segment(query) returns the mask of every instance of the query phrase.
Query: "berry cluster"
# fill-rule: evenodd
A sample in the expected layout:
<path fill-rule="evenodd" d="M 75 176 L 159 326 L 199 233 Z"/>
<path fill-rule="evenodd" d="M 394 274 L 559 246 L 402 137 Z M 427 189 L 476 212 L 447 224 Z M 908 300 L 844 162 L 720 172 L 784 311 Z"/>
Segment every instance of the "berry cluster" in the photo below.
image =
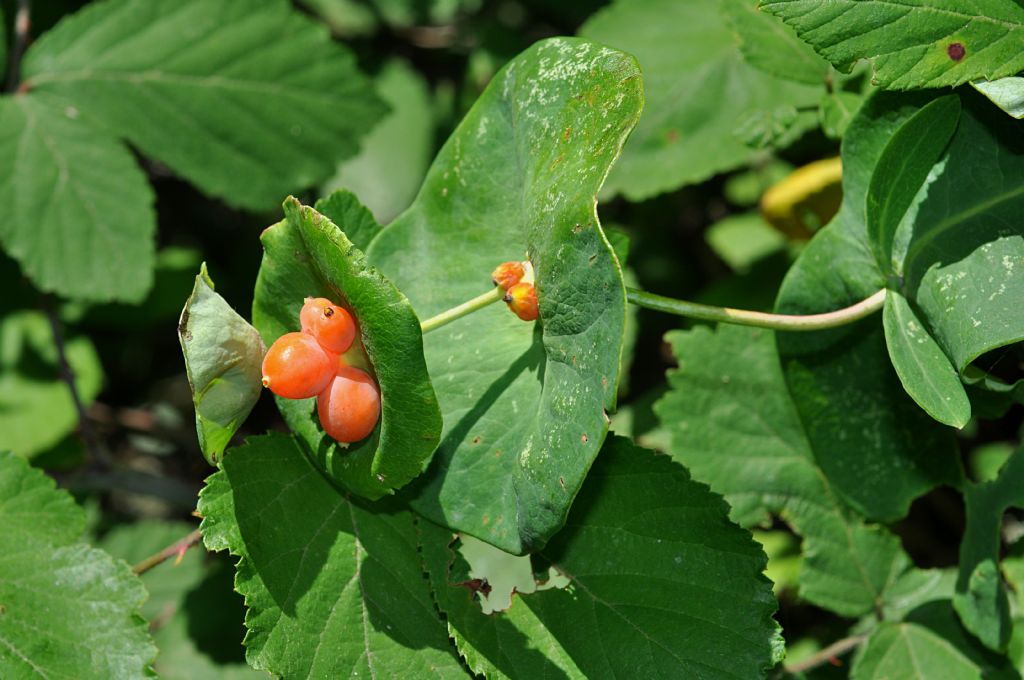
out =
<path fill-rule="evenodd" d="M 533 274 L 532 265 L 527 262 L 505 262 L 498 266 L 492 273 L 492 282 L 506 292 L 503 298 L 511 311 L 524 321 L 535 321 L 539 316 L 539 311 L 535 287 L 533 281 Z"/>
<path fill-rule="evenodd" d="M 347 363 L 343 355 L 351 348 L 356 336 L 356 323 L 348 311 L 324 298 L 306 298 L 300 314 L 301 332 L 286 333 L 275 341 L 264 358 L 262 366 L 262 384 L 280 397 L 293 399 L 317 398 L 317 410 L 321 425 L 329 435 L 339 442 L 348 443 L 359 441 L 372 432 L 380 416 L 380 391 L 375 381 L 368 373 Z"/>

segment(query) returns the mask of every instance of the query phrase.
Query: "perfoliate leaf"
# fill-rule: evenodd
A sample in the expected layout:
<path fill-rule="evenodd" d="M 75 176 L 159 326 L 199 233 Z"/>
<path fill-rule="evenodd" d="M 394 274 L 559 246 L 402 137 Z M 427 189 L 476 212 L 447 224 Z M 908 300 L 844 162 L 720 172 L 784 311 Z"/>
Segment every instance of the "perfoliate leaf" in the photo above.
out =
<path fill-rule="evenodd" d="M 605 191 L 610 194 L 622 193 L 631 200 L 640 200 L 742 166 L 758 152 L 734 134 L 741 121 L 759 113 L 817 106 L 823 88 L 778 78 L 748 64 L 722 11 L 726 3 L 742 2 L 752 8 L 755 0 L 715 0 L 711 2 L 681 2 L 677 0 L 620 0 L 594 15 L 582 28 L 580 34 L 636 55 L 644 74 L 645 111 L 621 158 L 611 172 Z M 783 136 L 789 141 L 816 123 L 814 116 L 805 116 Z"/>
<path fill-rule="evenodd" d="M 991 80 L 1024 71 L 1024 53 L 1019 49 L 1024 36 L 1024 7 L 1014 0 L 875 0 L 869 3 L 858 0 L 835 0 L 825 3 L 815 0 L 760 0 L 760 7 L 784 20 L 796 29 L 798 34 L 838 68 L 848 72 L 859 59 L 871 59 L 875 82 L 887 89 L 909 89 L 953 86 L 980 78 Z"/>
<path fill-rule="evenodd" d="M 305 297 L 325 297 L 350 309 L 358 324 L 359 338 L 371 365 L 363 367 L 374 375 L 381 392 L 380 424 L 368 438 L 344 447 L 325 434 L 313 416 L 315 398 L 303 400 L 277 399 L 279 409 L 325 472 L 356 494 L 375 499 L 405 485 L 422 472 L 438 444 L 442 423 L 435 395 L 424 361 L 420 323 L 407 298 L 389 280 L 368 264 L 365 255 L 350 242 L 341 228 L 313 209 L 301 205 L 292 197 L 284 204 L 286 219 L 264 231 L 261 238 L 265 251 L 255 289 L 253 319 L 268 346 L 284 333 L 300 330 L 299 313 Z M 365 238 L 367 214 L 348 201 L 347 211 L 332 203 L 343 217 L 355 217 Z"/>
<path fill-rule="evenodd" d="M 976 81 L 971 83 L 975 88 L 1008 114 L 1017 119 L 1024 119 L 1024 77 L 1013 76 L 991 81 Z"/>
<path fill-rule="evenodd" d="M 128 149 L 114 139 L 86 123 L 75 108 L 49 96 L 32 94 L 0 98 L 0 208 L 5 216 L 0 222 L 0 242 L 39 289 L 82 300 L 139 302 L 148 292 L 152 279 L 155 221 L 152 191 Z"/>
<path fill-rule="evenodd" d="M 5 529 L 0 534 L 0 661 L 0 676 L 7 678 L 62 677 L 129 678 L 153 677 L 148 667 L 157 653 L 138 610 L 147 596 L 142 584 L 125 563 L 115 561 L 110 555 L 78 541 L 85 524 L 84 514 L 66 492 L 56 490 L 52 480 L 12 453 L 0 452 L 0 521 Z"/>
<path fill-rule="evenodd" d="M 261 364 L 266 350 L 256 329 L 235 312 L 215 290 L 203 263 L 192 293 L 182 311 L 178 326 L 178 334 L 184 357 L 196 415 L 196 426 L 201 450 L 209 463 L 216 465 L 231 438 L 245 420 L 261 394 Z"/>
<path fill-rule="evenodd" d="M 331 175 L 340 160 L 356 153 L 358 140 L 385 111 L 348 49 L 330 40 L 327 29 L 292 9 L 286 0 L 234 0 L 225 3 L 202 0 L 107 0 L 89 5 L 42 36 L 26 53 L 23 68 L 24 88 L 53 94 L 168 166 L 210 194 L 247 208 L 268 208 L 291 191 L 312 185 Z M 113 196 L 139 198 L 147 194 L 125 189 Z M 100 171 L 93 175 L 113 182 Z"/>
<path fill-rule="evenodd" d="M 343 495 L 314 468 L 296 441 L 291 436 L 267 435 L 229 451 L 219 472 L 209 478 L 198 503 L 205 543 L 212 550 L 227 550 L 238 557 L 236 587 L 246 599 L 247 659 L 252 666 L 288 678 L 331 678 L 345 676 L 466 678 L 466 674 L 451 649 L 445 625 L 436 612 L 420 567 L 412 514 L 385 506 L 366 510 Z"/>
<path fill-rule="evenodd" d="M 495 78 L 439 153 L 413 206 L 377 237 L 368 248 L 368 258 L 408 296 L 421 319 L 426 319 L 491 289 L 490 273 L 500 262 L 530 258 L 536 271 L 540 320 L 525 324 L 499 303 L 428 334 L 423 341 L 427 362 L 444 416 L 444 431 L 434 464 L 416 490 L 413 507 L 432 520 L 488 542 L 508 552 L 522 554 L 542 545 L 561 525 L 608 428 L 605 410 L 614 406 L 625 319 L 625 297 L 620 266 L 599 224 L 594 197 L 639 115 L 642 87 L 636 62 L 626 54 L 579 39 L 551 39 L 536 44 L 508 64 Z"/>

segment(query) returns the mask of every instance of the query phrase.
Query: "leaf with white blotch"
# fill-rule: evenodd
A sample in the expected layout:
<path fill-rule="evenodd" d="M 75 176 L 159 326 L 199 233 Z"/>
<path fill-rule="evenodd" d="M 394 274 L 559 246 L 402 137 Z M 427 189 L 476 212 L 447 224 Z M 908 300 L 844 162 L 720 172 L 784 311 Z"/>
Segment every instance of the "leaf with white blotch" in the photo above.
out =
<path fill-rule="evenodd" d="M 535 268 L 540 321 L 527 324 L 496 304 L 430 333 L 423 338 L 426 358 L 446 426 L 435 459 L 411 501 L 416 510 L 434 521 L 491 543 L 507 552 L 522 554 L 540 546 L 560 527 L 607 430 L 607 412 L 615 403 L 626 306 L 621 267 L 599 223 L 594 198 L 638 117 L 642 100 L 639 68 L 631 56 L 581 39 L 559 38 L 539 42 L 511 61 L 494 79 L 439 153 L 413 206 L 379 234 L 367 249 L 367 258 L 406 294 L 421 319 L 426 319 L 491 289 L 490 273 L 500 262 L 529 258 Z"/>
<path fill-rule="evenodd" d="M 216 465 L 229 441 L 248 415 L 261 394 L 261 364 L 266 350 L 256 329 L 243 319 L 215 290 L 203 263 L 190 297 L 186 302 L 178 324 L 178 334 L 184 357 L 196 415 L 196 427 L 201 450 L 209 463 Z"/>
<path fill-rule="evenodd" d="M 713 331 L 703 328 L 668 334 L 680 367 L 668 374 L 670 390 L 654 407 L 659 419 L 672 435 L 668 453 L 725 496 L 732 507 L 731 518 L 747 527 L 767 522 L 770 513 L 781 515 L 804 540 L 804 559 L 799 580 L 801 598 L 849 617 L 870 612 L 911 564 L 894 535 L 883 527 L 868 525 L 842 502 L 816 460 L 827 451 L 814 449 L 788 393 L 771 332 L 724 325 Z"/>
<path fill-rule="evenodd" d="M 796 33 L 839 69 L 849 71 L 861 58 L 872 61 L 875 82 L 886 89 L 912 89 L 954 86 L 980 78 L 992 80 L 1024 70 L 1024 53 L 1019 49 L 1024 36 L 1024 6 L 1015 0 L 836 0 L 824 3 L 819 0 L 760 0 L 760 7 L 781 18 L 796 29 Z"/>
<path fill-rule="evenodd" d="M 357 68 L 353 54 L 331 39 L 326 28 L 295 11 L 286 0 L 233 0 L 227 3 L 204 0 L 107 0 L 92 4 L 64 20 L 30 47 L 23 62 L 23 87 L 31 91 L 50 93 L 90 116 L 146 154 L 161 161 L 205 191 L 240 207 L 267 209 L 289 192 L 310 186 L 330 176 L 339 161 L 356 153 L 357 143 L 386 110 Z M 117 194 L 118 198 L 138 194 L 127 189 Z"/>
<path fill-rule="evenodd" d="M 152 191 L 129 151 L 121 143 L 79 119 L 80 113 L 53 98 L 34 94 L 0 98 L 0 208 L 5 216 L 0 222 L 0 242 L 38 288 L 80 300 L 140 302 L 151 286 L 154 255 L 153 234 L 156 226 Z"/>
<path fill-rule="evenodd" d="M 450 533 L 423 526 L 424 558 L 441 607 L 471 667 L 492 677 L 530 678 L 539 673 L 561 677 L 607 678 L 646 677 L 758 678 L 776 662 L 777 628 L 771 616 L 776 607 L 770 583 L 762 574 L 767 558 L 748 532 L 728 521 L 726 504 L 674 462 L 613 435 L 606 442 L 563 528 L 538 555 L 571 581 L 568 586 L 516 596 L 509 612 L 484 617 L 459 586 L 448 583 Z M 541 643 L 525 648 L 527 635 L 537 635 Z"/>
<path fill-rule="evenodd" d="M 620 0 L 594 14 L 580 30 L 580 35 L 635 54 L 644 73 L 645 111 L 620 160 L 611 171 L 605 191 L 610 194 L 621 193 L 631 200 L 639 200 L 740 167 L 759 154 L 734 133 L 741 122 L 768 112 L 816 106 L 824 88 L 778 78 L 746 63 L 734 32 L 722 14 L 724 2 L 742 2 L 752 7 L 755 0 L 715 0 L 711 2 L 681 2 L 677 0 Z M 813 114 L 797 120 L 784 139 L 790 141 L 817 123 Z"/>
<path fill-rule="evenodd" d="M 1012 76 L 990 81 L 975 81 L 970 84 L 1009 115 L 1017 119 L 1024 119 L 1024 77 L 1016 76 Z"/>
<path fill-rule="evenodd" d="M 421 474 L 436 449 L 442 428 L 441 416 L 423 355 L 423 340 L 418 319 L 407 298 L 394 284 L 368 263 L 364 254 L 350 241 L 340 227 L 321 214 L 291 198 L 285 202 L 285 220 L 265 230 L 261 238 L 265 250 L 254 293 L 253 321 L 268 346 L 283 334 L 300 330 L 299 313 L 306 297 L 324 297 L 349 309 L 358 325 L 357 343 L 364 349 L 370 364 L 358 366 L 373 374 L 381 394 L 380 422 L 367 439 L 345 446 L 325 434 L 314 416 L 315 398 L 299 400 L 277 398 L 278 408 L 324 472 L 353 492 L 373 500 L 394 491 Z M 350 194 L 338 194 L 325 204 L 339 217 L 359 225 L 356 235 L 363 240 L 373 232 L 372 217 Z M 352 366 L 363 357 L 356 348 L 344 356 Z"/>
<path fill-rule="evenodd" d="M 0 523 L 5 528 L 0 535 L 0 647 L 0 676 L 5 678 L 54 677 L 137 678 L 152 677 L 149 667 L 157 653 L 138 610 L 146 597 L 145 589 L 126 564 L 114 560 L 110 555 L 78 541 L 85 527 L 85 515 L 67 492 L 56 489 L 53 480 L 14 454 L 0 452 Z"/>
<path fill-rule="evenodd" d="M 450 646 L 445 625 L 435 610 L 420 567 L 413 517 L 409 512 L 379 505 L 368 509 L 354 503 L 324 478 L 292 437 L 276 434 L 250 439 L 246 445 L 229 450 L 218 473 L 210 477 L 200 495 L 199 512 L 204 518 L 201 527 L 206 545 L 211 550 L 227 550 L 238 558 L 235 588 L 246 598 L 247 658 L 251 666 L 288 678 L 329 678 L 345 676 L 467 678 Z"/>

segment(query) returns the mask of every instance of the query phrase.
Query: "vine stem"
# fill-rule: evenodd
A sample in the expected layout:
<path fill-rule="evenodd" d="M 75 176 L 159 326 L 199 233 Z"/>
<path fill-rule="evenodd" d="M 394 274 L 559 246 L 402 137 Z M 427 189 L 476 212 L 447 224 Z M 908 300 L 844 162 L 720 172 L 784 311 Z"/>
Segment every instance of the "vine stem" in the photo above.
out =
<path fill-rule="evenodd" d="M 426 320 L 421 323 L 421 332 L 424 334 L 437 329 L 458 319 L 481 309 L 503 298 L 504 292 L 501 288 L 496 286 L 491 290 Z"/>
<path fill-rule="evenodd" d="M 792 674 L 799 674 L 818 667 L 833 660 L 858 646 L 868 637 L 862 634 L 848 637 L 833 643 L 807 658 L 801 661 L 785 666 L 785 672 Z"/>
<path fill-rule="evenodd" d="M 29 42 L 31 4 L 30 0 L 18 0 L 14 23 L 13 42 L 9 57 L 9 67 L 5 89 L 9 93 L 16 91 L 20 84 L 20 74 L 21 60 Z"/>
<path fill-rule="evenodd" d="M 197 543 L 201 538 L 200 530 L 196 529 L 183 538 L 173 543 L 157 553 L 143 560 L 132 567 L 132 570 L 136 575 L 140 575 L 160 564 L 170 558 L 175 556 L 180 560 L 191 546 Z"/>
<path fill-rule="evenodd" d="M 883 307 L 887 291 L 883 288 L 862 301 L 845 308 L 826 313 L 807 315 L 791 315 L 767 313 L 706 305 L 662 296 L 627 287 L 627 301 L 645 308 L 700 320 L 790 331 L 812 331 L 839 327 L 867 317 Z"/>

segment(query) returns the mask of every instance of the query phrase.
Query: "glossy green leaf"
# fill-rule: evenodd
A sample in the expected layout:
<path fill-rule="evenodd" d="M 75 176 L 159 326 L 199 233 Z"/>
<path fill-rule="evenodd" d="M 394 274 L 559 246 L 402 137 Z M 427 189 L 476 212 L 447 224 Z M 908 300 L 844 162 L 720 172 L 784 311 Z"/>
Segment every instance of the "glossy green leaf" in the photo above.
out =
<path fill-rule="evenodd" d="M 685 468 L 619 437 L 609 437 L 564 527 L 539 554 L 570 580 L 569 586 L 516 596 L 510 611 L 485 618 L 457 585 L 447 583 L 446 532 L 424 527 L 424 557 L 441 606 L 471 667 L 492 677 L 539 677 L 535 674 L 589 678 L 652 677 L 756 678 L 775 663 L 776 625 L 771 617 L 775 604 L 768 580 L 761 574 L 767 558 L 749 534 L 727 520 L 728 507 L 704 485 L 691 480 Z M 523 650 L 525 634 L 539 641 L 541 647 Z"/>
<path fill-rule="evenodd" d="M 85 527 L 85 516 L 68 493 L 55 489 L 54 481 L 14 454 L 0 452 L 0 521 L 5 529 L 0 534 L 0 675 L 5 678 L 65 677 L 128 678 L 153 677 L 147 669 L 157 653 L 138 611 L 146 596 L 143 586 L 126 564 L 114 560 L 110 555 L 78 541 Z"/>
<path fill-rule="evenodd" d="M 939 422 L 958 428 L 963 428 L 971 417 L 971 403 L 958 373 L 906 299 L 899 291 L 889 290 L 883 312 L 883 321 L 886 343 L 891 361 L 905 390 L 923 410 Z"/>
<path fill-rule="evenodd" d="M 976 81 L 971 83 L 975 88 L 1005 112 L 1016 119 L 1024 119 L 1024 77 L 1016 76 L 1011 76 L 992 81 Z"/>
<path fill-rule="evenodd" d="M 670 455 L 691 469 L 697 478 L 708 481 L 715 492 L 724 494 L 732 509 L 731 518 L 747 527 L 767 522 L 771 513 L 782 516 L 803 539 L 804 560 L 799 579 L 800 596 L 806 600 L 846 616 L 856 616 L 870 612 L 887 597 L 888 590 L 911 565 L 895 536 L 883 527 L 868 525 L 845 505 L 817 460 L 828 455 L 827 445 L 814 447 L 787 391 L 772 332 L 724 325 L 713 331 L 706 328 L 668 334 L 680 367 L 667 375 L 671 390 L 654 406 L 658 416 L 671 435 Z"/>
<path fill-rule="evenodd" d="M 802 108 L 817 105 L 822 89 L 776 77 L 746 63 L 734 33 L 721 12 L 723 4 L 746 0 L 716 0 L 712 2 L 680 2 L 676 0 L 620 0 L 594 15 L 583 27 L 580 34 L 636 55 L 643 71 L 646 111 L 609 178 L 606 193 L 622 193 L 631 200 L 640 200 L 742 166 L 758 153 L 734 134 L 740 122 L 757 112 L 771 112 L 785 107 Z M 803 118 L 803 130 L 816 124 L 813 116 Z"/>
<path fill-rule="evenodd" d="M 208 479 L 199 503 L 204 538 L 209 550 L 227 550 L 238 557 L 236 587 L 246 600 L 247 659 L 252 666 L 288 678 L 329 678 L 345 676 L 466 678 L 466 674 L 451 649 L 445 625 L 436 612 L 420 567 L 412 514 L 389 507 L 365 509 L 340 493 L 310 462 L 293 437 L 276 434 L 250 439 L 247 445 L 228 451 L 220 471 Z"/>
<path fill-rule="evenodd" d="M 893 520 L 905 515 L 912 500 L 940 483 L 957 485 L 963 477 L 952 432 L 932 420 L 907 396 L 888 358 L 880 314 L 830 331 L 779 334 L 778 345 L 788 386 L 818 462 L 836 493 L 852 508 L 872 519 Z M 929 96 L 882 93 L 870 98 L 846 132 L 843 142 L 843 205 L 831 223 L 815 235 L 785 278 L 775 308 L 782 313 L 807 314 L 840 309 L 870 296 L 887 283 L 868 244 L 865 198 L 876 163 L 892 135 L 929 100 Z"/>
<path fill-rule="evenodd" d="M 1019 48 L 1024 36 L 1024 7 L 1014 0 L 840 0 L 824 3 L 817 0 L 761 0 L 760 6 L 793 26 L 801 37 L 838 68 L 848 72 L 859 59 L 871 59 L 875 82 L 887 89 L 908 89 L 953 86 L 980 78 L 991 80 L 1024 70 L 1024 55 Z"/>
<path fill-rule="evenodd" d="M 936 164 L 897 240 L 903 247 L 894 251 L 907 298 L 916 305 L 935 338 L 960 372 L 982 353 L 1024 340 L 1024 314 L 1020 314 L 1020 302 L 1024 297 L 1024 224 L 1020 221 L 1024 205 L 1024 122 L 1010 119 L 979 96 L 966 91 L 963 95 L 964 107 L 959 126 L 946 153 Z"/>
<path fill-rule="evenodd" d="M 325 190 L 340 188 L 352 190 L 373 213 L 379 222 L 387 224 L 412 203 L 428 168 L 434 148 L 434 126 L 431 96 L 425 79 L 403 61 L 396 60 L 387 63 L 375 81 L 380 94 L 392 111 L 364 139 L 360 153 L 343 163 L 336 174 L 326 183 Z"/>
<path fill-rule="evenodd" d="M 950 95 L 931 101 L 910 117 L 891 137 L 876 162 L 866 197 L 866 214 L 869 238 L 881 270 L 887 274 L 892 271 L 892 245 L 897 228 L 956 129 L 961 109 L 959 97 Z"/>
<path fill-rule="evenodd" d="M 441 430 L 441 416 L 423 357 L 423 347 L 419 321 L 406 296 L 367 262 L 365 255 L 352 244 L 340 228 L 318 212 L 291 198 L 284 204 L 286 219 L 266 230 L 261 237 L 265 252 L 255 289 L 253 321 L 268 346 L 282 334 L 299 330 L 298 315 L 306 296 L 325 297 L 349 308 L 358 322 L 361 342 L 381 392 L 381 416 L 379 425 L 367 439 L 345 447 L 324 434 L 315 418 L 315 398 L 300 400 L 278 399 L 279 408 L 293 430 L 300 436 L 321 468 L 351 491 L 375 499 L 405 485 L 421 473 L 436 449 Z"/>
<path fill-rule="evenodd" d="M 961 652 L 926 627 L 911 623 L 899 623 L 883 622 L 871 635 L 851 670 L 851 679 L 856 680 L 931 680 L 938 677 L 947 680 L 982 680 L 981 670 Z"/>
<path fill-rule="evenodd" d="M 757 4 L 744 0 L 722 0 L 722 11 L 729 25 L 737 33 L 740 50 L 748 63 L 778 78 L 816 85 L 823 84 L 829 71 L 829 64 L 815 53 L 813 49 L 796 35 L 793 29 L 780 20 L 760 10 Z"/>
<path fill-rule="evenodd" d="M 67 385 L 62 379 L 51 328 L 45 314 L 29 311 L 18 311 L 0 317 L 0 450 L 10 450 L 22 456 L 31 457 L 55 445 L 76 428 L 79 416 Z M 65 338 L 65 352 L 75 377 L 76 389 L 86 407 L 96 398 L 103 381 L 103 373 L 96 350 L 90 340 L 84 336 L 70 335 Z"/>
<path fill-rule="evenodd" d="M 178 326 L 178 334 L 184 357 L 196 415 L 196 427 L 201 451 L 211 465 L 217 464 L 231 438 L 245 420 L 261 394 L 261 364 L 266 350 L 256 329 L 238 315 L 216 291 L 203 263 L 192 292 L 182 311 Z"/>
<path fill-rule="evenodd" d="M 578 39 L 550 39 L 536 44 L 507 65 L 494 79 L 438 155 L 413 206 L 377 237 L 367 250 L 368 258 L 406 294 L 423 320 L 483 293 L 491 287 L 490 274 L 496 264 L 529 256 L 536 270 L 540 322 L 525 324 L 501 305 L 493 305 L 425 336 L 424 351 L 444 417 L 444 432 L 435 461 L 412 501 L 414 509 L 433 520 L 519 555 L 540 546 L 562 523 L 607 430 L 606 410 L 614 406 L 625 321 L 625 297 L 620 266 L 598 222 L 594 197 L 640 112 L 641 86 L 637 63 L 628 55 Z"/>
<path fill-rule="evenodd" d="M 152 282 L 155 221 L 152 191 L 129 151 L 122 144 L 81 120 L 78 111 L 53 97 L 33 95 L 0 98 L 0 208 L 5 216 L 0 222 L 0 242 L 39 289 L 89 301 L 141 301 Z"/>
<path fill-rule="evenodd" d="M 340 160 L 356 153 L 358 141 L 385 111 L 347 49 L 330 40 L 327 29 L 292 9 L 286 0 L 236 0 L 230 3 L 201 0 L 108 0 L 88 6 L 43 35 L 26 53 L 22 71 L 26 89 L 58 95 L 65 105 L 86 113 L 144 153 L 158 159 L 208 193 L 245 208 L 268 208 L 289 192 L 328 178 Z M 116 198 L 144 196 L 136 190 L 117 192 Z"/>

